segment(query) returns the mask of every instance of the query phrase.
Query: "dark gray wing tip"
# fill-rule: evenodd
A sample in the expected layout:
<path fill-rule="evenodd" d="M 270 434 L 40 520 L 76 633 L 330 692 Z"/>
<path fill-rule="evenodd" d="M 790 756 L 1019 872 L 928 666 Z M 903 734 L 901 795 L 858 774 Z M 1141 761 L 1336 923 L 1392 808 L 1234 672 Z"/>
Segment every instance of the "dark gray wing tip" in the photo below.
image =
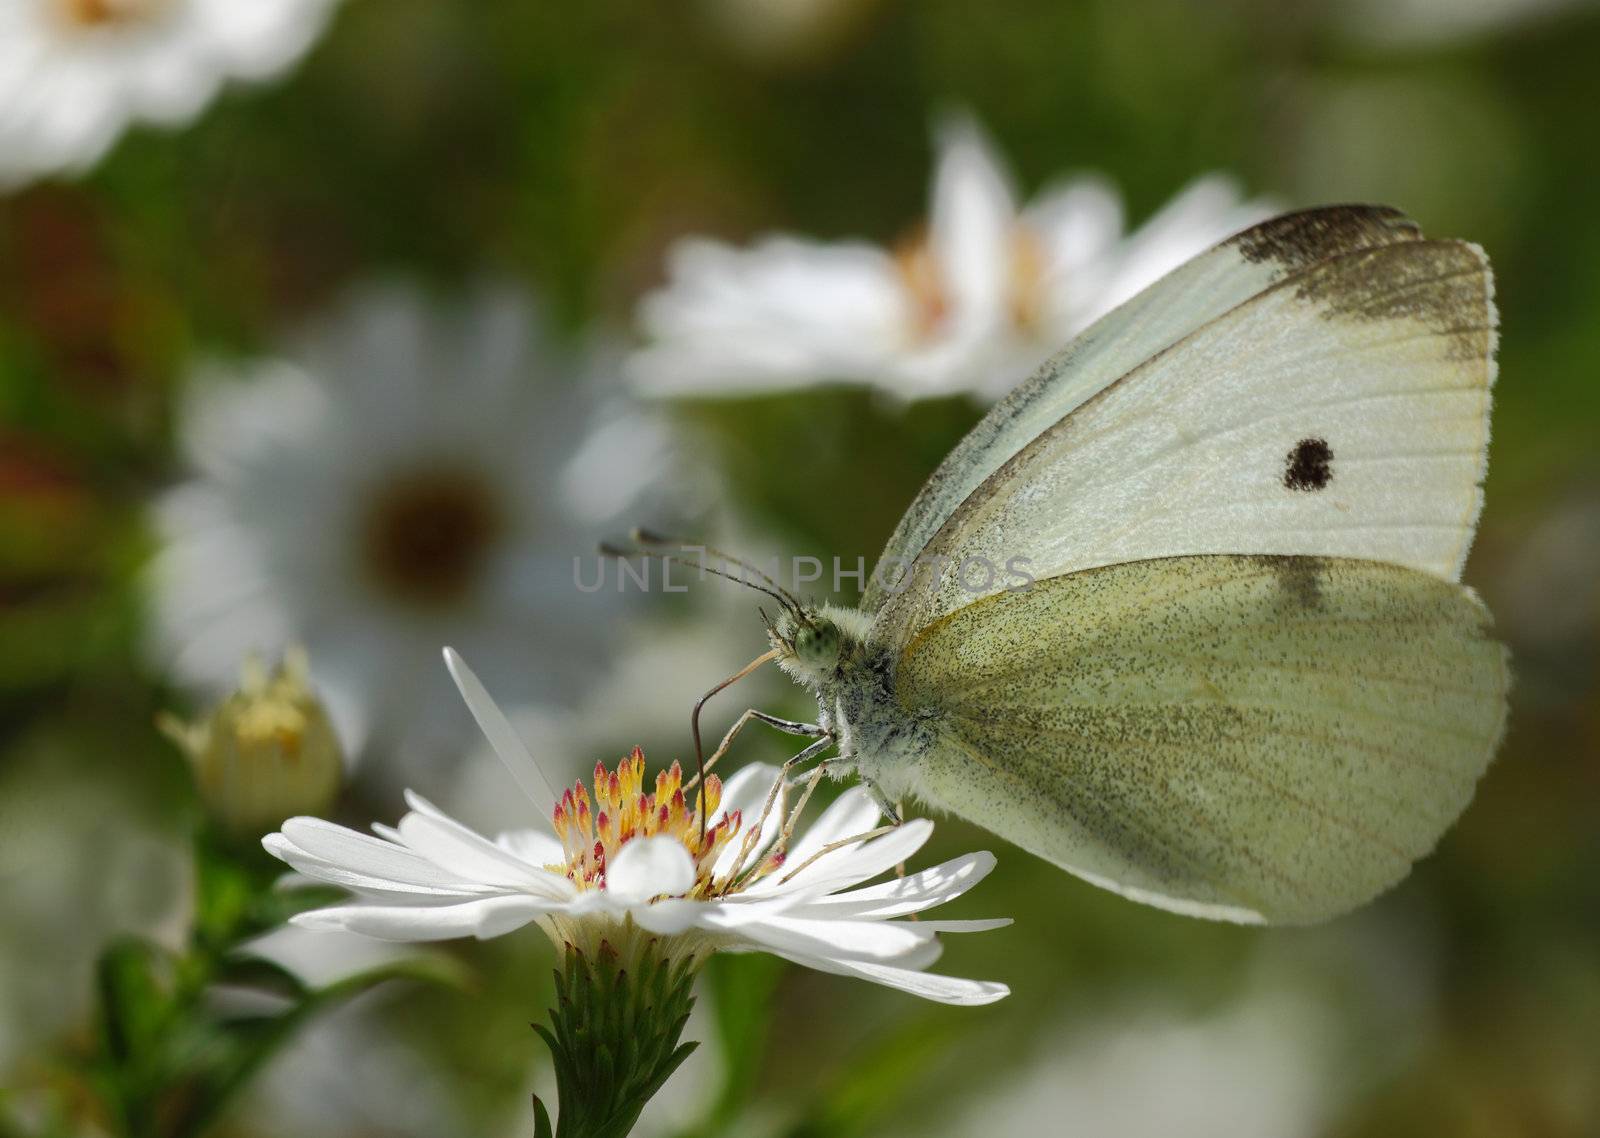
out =
<path fill-rule="evenodd" d="M 1229 240 L 1250 263 L 1276 262 L 1285 275 L 1344 253 L 1422 239 L 1421 229 L 1400 210 L 1383 205 L 1348 204 L 1315 207 L 1280 215 L 1254 226 Z"/>

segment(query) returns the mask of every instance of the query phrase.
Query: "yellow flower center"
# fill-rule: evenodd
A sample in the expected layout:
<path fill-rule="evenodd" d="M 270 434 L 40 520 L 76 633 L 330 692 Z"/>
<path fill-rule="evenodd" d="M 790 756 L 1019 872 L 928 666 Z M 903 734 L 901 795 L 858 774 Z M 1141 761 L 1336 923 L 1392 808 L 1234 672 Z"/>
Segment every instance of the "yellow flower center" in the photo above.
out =
<path fill-rule="evenodd" d="M 728 891 L 735 886 L 732 873 L 718 879 L 713 870 L 722 852 L 741 831 L 743 816 L 736 809 L 702 831 L 702 819 L 715 813 L 721 801 L 722 785 L 716 774 L 708 775 L 691 808 L 684 791 L 682 770 L 678 762 L 656 776 L 653 793 L 643 792 L 645 757 L 637 747 L 611 771 L 597 761 L 593 778 L 594 800 L 581 781 L 565 792 L 555 808 L 552 821 L 566 853 L 565 875 L 581 889 L 604 888 L 607 865 L 628 842 L 638 837 L 667 836 L 681 843 L 696 868 L 696 881 L 687 896 L 704 897 Z M 776 855 L 761 863 L 740 885 L 782 862 Z"/>

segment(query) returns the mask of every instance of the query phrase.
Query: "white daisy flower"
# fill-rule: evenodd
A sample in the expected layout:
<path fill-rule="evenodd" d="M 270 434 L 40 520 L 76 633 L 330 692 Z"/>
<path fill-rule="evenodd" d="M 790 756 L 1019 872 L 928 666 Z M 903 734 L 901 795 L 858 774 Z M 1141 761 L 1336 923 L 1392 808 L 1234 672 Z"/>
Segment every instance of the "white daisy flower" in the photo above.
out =
<path fill-rule="evenodd" d="M 315 818 L 293 818 L 263 841 L 268 850 L 308 877 L 351 889 L 354 902 L 301 914 L 293 920 L 304 927 L 343 930 L 398 942 L 498 936 L 536 922 L 556 945 L 588 954 L 646 939 L 669 961 L 695 963 L 718 951 L 765 951 L 813 969 L 867 980 L 950 1004 L 987 1004 L 1007 995 L 1006 986 L 924 972 L 939 954 L 938 932 L 986 930 L 1010 923 L 1004 920 L 922 921 L 900 920 L 962 895 L 993 869 L 993 855 L 978 852 L 881 884 L 866 884 L 912 856 L 931 835 L 932 823 L 918 819 L 873 835 L 881 815 L 868 794 L 857 787 L 844 793 L 801 835 L 792 837 L 778 768 L 762 764 L 744 767 L 723 786 L 712 774 L 691 804 L 676 764 L 645 793 L 643 755 L 636 751 L 611 771 L 596 765 L 592 795 L 580 782 L 557 800 L 503 715 L 459 657 L 446 653 L 463 695 L 497 752 L 539 806 L 548 806 L 554 831 L 530 828 L 485 838 L 408 792 L 410 810 L 394 828 L 377 824 L 373 838 Z"/>
<path fill-rule="evenodd" d="M 561 358 L 542 339 L 530 301 L 511 290 L 486 293 L 458 314 L 437 314 L 414 292 L 397 289 L 360 295 L 290 353 L 294 361 L 259 364 L 246 381 L 215 374 L 199 377 L 181 416 L 181 437 L 197 476 L 169 492 L 157 505 L 157 522 L 165 544 L 152 568 L 155 650 L 183 680 L 225 691 L 248 652 L 277 656 L 291 643 L 309 650 L 313 678 L 351 755 L 376 744 L 401 757 L 397 770 L 455 753 L 465 719 L 456 695 L 433 663 L 439 642 L 454 641 L 483 661 L 486 673 L 529 701 L 573 699 L 601 669 L 622 593 L 578 589 L 573 558 L 592 559 L 599 539 L 627 521 L 672 460 L 667 436 L 656 422 L 597 395 L 580 362 Z"/>
<path fill-rule="evenodd" d="M 138 121 L 179 128 L 194 119 L 227 79 L 261 81 L 280 73 L 302 55 L 323 30 L 336 0 L 0 0 L 0 187 L 17 185 L 56 172 L 79 174 L 96 164 L 127 126 Z"/>
<path fill-rule="evenodd" d="M 1195 254 L 1274 211 L 1267 201 L 1243 201 L 1233 180 L 1216 174 L 1196 180 L 1138 230 L 1127 234 L 1119 195 L 1106 181 L 1089 175 L 1068 180 L 1019 208 L 1008 174 L 975 122 L 958 117 L 942 127 L 927 225 L 914 239 L 892 250 L 857 242 L 821 243 L 785 236 L 771 236 L 744 250 L 702 238 L 684 240 L 668 254 L 668 284 L 642 301 L 639 319 L 649 343 L 629 361 L 629 374 L 641 391 L 657 396 L 710 395 L 790 389 L 829 381 L 869 383 L 907 399 L 966 392 L 997 398 L 1088 324 Z"/>

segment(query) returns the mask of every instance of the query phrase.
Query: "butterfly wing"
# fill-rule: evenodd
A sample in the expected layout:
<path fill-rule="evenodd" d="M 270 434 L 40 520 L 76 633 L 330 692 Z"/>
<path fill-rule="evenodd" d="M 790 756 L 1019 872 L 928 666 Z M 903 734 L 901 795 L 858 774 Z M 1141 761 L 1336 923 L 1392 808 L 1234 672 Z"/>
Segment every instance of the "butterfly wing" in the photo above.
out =
<path fill-rule="evenodd" d="M 1249 228 L 1185 263 L 1094 323 L 989 411 L 937 469 L 902 518 L 883 553 L 890 563 L 913 560 L 958 505 L 1003 463 L 1085 401 L 1160 352 L 1268 288 L 1340 253 L 1422 239 L 1419 228 L 1396 209 L 1380 206 L 1350 205 L 1316 208 L 1282 215 Z M 874 612 L 889 594 L 881 583 L 870 582 L 862 608 Z"/>
<path fill-rule="evenodd" d="M 1389 561 L 1455 579 L 1476 527 L 1485 463 L 1495 338 L 1491 274 L 1482 250 L 1458 241 L 1428 241 L 1390 211 L 1340 209 L 1281 218 L 1222 244 L 1107 317 L 984 421 L 935 474 L 891 541 L 886 576 L 918 556 L 925 567 L 887 589 L 878 583 L 865 601 L 882 638 L 898 647 L 927 623 L 1018 580 L 1003 571 L 1016 558 L 1028 575 L 1043 578 L 1108 564 L 1199 553 L 1312 554 Z"/>
<path fill-rule="evenodd" d="M 1140 901 L 1192 915 L 1251 922 L 1302 923 L 1325 919 L 1364 902 L 1400 880 L 1464 809 L 1503 732 L 1508 673 L 1504 650 L 1488 636 L 1488 614 L 1469 590 L 1429 574 L 1389 564 L 1316 557 L 1196 556 L 1121 564 L 1042 581 L 1026 590 L 992 596 L 953 612 L 918 633 L 898 659 L 896 693 L 906 711 L 934 722 L 939 742 L 917 767 L 918 789 L 934 804 L 984 826 L 1081 877 Z"/>

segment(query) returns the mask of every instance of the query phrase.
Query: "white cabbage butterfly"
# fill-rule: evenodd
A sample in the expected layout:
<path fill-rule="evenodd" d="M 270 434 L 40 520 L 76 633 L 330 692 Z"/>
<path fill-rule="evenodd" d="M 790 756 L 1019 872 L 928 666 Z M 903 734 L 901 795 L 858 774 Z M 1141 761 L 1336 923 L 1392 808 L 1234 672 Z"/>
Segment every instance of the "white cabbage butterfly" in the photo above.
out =
<path fill-rule="evenodd" d="M 1509 670 L 1483 605 L 1458 580 L 1481 506 L 1496 333 L 1490 269 L 1483 251 L 1464 242 L 1428 240 L 1396 210 L 1360 206 L 1311 209 L 1262 223 L 1197 257 L 1099 321 L 984 417 L 934 473 L 891 536 L 883 562 L 925 570 L 872 581 L 858 610 L 793 602 L 768 626 L 775 660 L 818 698 L 817 725 L 789 724 L 752 711 L 745 715 L 818 740 L 803 757 L 830 746 L 889 802 L 912 797 L 982 825 L 1091 882 L 1178 913 L 1246 922 L 1320 921 L 1363 903 L 1401 879 L 1463 811 L 1502 734 Z M 1001 565 L 1027 556 L 1032 587 L 960 573 L 961 565 Z"/>

